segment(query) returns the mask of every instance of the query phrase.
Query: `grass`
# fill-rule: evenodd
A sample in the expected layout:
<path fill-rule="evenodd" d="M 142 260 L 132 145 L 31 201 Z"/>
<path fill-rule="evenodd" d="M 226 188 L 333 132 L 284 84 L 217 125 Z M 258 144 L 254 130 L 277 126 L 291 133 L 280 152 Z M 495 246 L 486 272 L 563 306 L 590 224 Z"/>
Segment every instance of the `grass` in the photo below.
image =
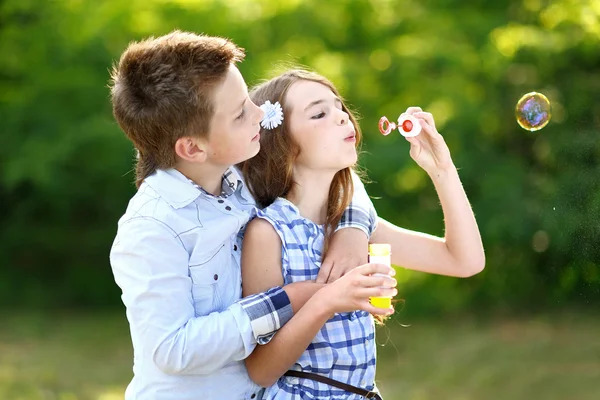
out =
<path fill-rule="evenodd" d="M 387 399 L 428 400 L 432 399 L 459 400 L 492 399 L 496 400 L 535 399 L 553 400 L 564 399 L 600 399 L 600 320 L 592 316 L 568 315 L 511 319 L 497 319 L 484 323 L 471 320 L 416 321 L 407 328 L 400 328 L 397 323 L 379 330 L 379 342 L 385 346 L 379 349 L 378 375 L 378 386 Z"/>
<path fill-rule="evenodd" d="M 378 384 L 386 400 L 419 400 L 542 399 L 546 400 L 565 399 L 600 399 L 600 320 L 593 315 L 562 314 L 558 316 L 533 317 L 518 319 L 497 318 L 482 322 L 467 318 L 455 320 L 424 320 L 410 321 L 410 327 L 403 327 L 394 320 L 378 330 Z M 126 321 L 122 313 L 103 314 L 27 313 L 2 313 L 0 332 L 0 400 L 122 400 L 124 390 L 131 377 L 131 345 Z"/>

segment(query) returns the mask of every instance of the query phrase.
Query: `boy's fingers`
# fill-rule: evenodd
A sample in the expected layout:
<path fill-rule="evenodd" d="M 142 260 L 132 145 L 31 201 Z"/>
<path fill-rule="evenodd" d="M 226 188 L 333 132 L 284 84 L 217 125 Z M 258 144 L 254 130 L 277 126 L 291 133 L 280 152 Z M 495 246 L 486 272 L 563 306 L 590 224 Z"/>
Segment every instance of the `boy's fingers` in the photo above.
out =
<path fill-rule="evenodd" d="M 328 282 L 333 264 L 330 262 L 326 261 L 321 264 L 321 266 L 319 272 L 317 276 L 316 283 L 324 283 Z"/>
<path fill-rule="evenodd" d="M 334 264 L 330 271 L 329 275 L 327 279 L 327 283 L 330 283 L 335 281 L 340 278 L 343 274 L 343 270 L 341 266 L 337 264 Z"/>

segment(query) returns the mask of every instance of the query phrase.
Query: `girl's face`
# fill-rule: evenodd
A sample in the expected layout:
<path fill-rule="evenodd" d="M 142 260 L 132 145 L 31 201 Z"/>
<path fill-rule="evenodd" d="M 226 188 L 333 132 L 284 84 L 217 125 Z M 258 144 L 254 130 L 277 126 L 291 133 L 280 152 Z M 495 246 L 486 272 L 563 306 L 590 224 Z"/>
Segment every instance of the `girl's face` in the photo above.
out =
<path fill-rule="evenodd" d="M 355 127 L 349 121 L 348 114 L 342 110 L 342 101 L 326 86 L 317 82 L 305 80 L 301 80 L 291 85 L 286 95 L 286 107 L 289 118 L 289 126 L 290 133 L 300 148 L 300 154 L 296 161 L 296 167 L 302 167 L 313 170 L 323 170 L 335 172 L 355 164 L 357 159 Z"/>

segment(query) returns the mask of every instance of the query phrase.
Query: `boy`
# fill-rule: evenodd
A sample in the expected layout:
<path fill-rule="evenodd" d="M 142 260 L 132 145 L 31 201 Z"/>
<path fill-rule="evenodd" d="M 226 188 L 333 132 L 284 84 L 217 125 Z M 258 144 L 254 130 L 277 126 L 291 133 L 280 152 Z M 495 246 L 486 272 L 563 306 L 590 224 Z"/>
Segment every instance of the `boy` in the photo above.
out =
<path fill-rule="evenodd" d="M 138 189 L 120 222 L 110 257 L 115 280 L 122 290 L 134 348 L 134 377 L 126 392 L 125 399 L 258 399 L 261 389 L 249 379 L 243 361 L 258 343 L 267 343 L 273 335 L 314 292 L 313 288 L 289 285 L 241 299 L 240 244 L 238 233 L 246 225 L 255 203 L 234 165 L 254 156 L 259 150 L 259 124 L 264 114 L 248 97 L 246 84 L 235 64 L 244 58 L 244 51 L 226 39 L 174 32 L 165 36 L 131 44 L 123 54 L 112 75 L 111 92 L 115 119 L 138 151 L 136 182 Z M 344 270 L 356 266 L 366 253 L 367 237 L 355 229 L 345 229 L 335 234 L 331 246 L 330 259 L 342 259 L 341 268 L 323 266 L 324 278 L 342 275 Z M 355 206 L 348 209 L 341 227 L 355 227 L 370 235 L 375 221 L 374 210 L 360 183 L 354 200 L 366 205 L 363 210 Z"/>

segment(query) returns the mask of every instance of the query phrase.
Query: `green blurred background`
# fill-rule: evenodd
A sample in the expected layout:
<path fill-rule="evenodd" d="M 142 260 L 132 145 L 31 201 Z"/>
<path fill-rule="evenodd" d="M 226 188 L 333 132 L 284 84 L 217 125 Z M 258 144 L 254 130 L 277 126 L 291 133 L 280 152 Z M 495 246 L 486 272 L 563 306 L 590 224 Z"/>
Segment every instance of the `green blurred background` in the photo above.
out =
<path fill-rule="evenodd" d="M 112 118 L 107 85 L 111 66 L 130 41 L 179 29 L 229 37 L 249 52 L 240 69 L 250 85 L 270 76 L 289 63 L 307 65 L 330 78 L 360 115 L 365 140 L 361 162 L 372 182 L 366 186 L 380 215 L 400 226 L 443 236 L 443 219 L 437 196 L 426 174 L 409 158 L 407 144 L 399 134 L 382 137 L 376 129 L 379 116 L 394 117 L 413 104 L 433 113 L 439 129 L 449 145 L 479 223 L 487 255 L 486 271 L 471 279 L 455 279 L 399 270 L 400 296 L 406 302 L 379 332 L 378 382 L 386 399 L 600 399 L 600 140 L 600 0 L 428 0 L 294 0 L 262 1 L 228 0 L 103 0 L 4 0 L 0 2 L 0 256 L 0 399 L 119 400 L 131 376 L 131 345 L 119 291 L 112 278 L 108 255 L 118 220 L 135 189 L 132 181 L 133 149 Z M 549 126 L 537 132 L 524 131 L 514 119 L 516 100 L 529 91 L 540 91 L 550 98 L 554 112 Z"/>

